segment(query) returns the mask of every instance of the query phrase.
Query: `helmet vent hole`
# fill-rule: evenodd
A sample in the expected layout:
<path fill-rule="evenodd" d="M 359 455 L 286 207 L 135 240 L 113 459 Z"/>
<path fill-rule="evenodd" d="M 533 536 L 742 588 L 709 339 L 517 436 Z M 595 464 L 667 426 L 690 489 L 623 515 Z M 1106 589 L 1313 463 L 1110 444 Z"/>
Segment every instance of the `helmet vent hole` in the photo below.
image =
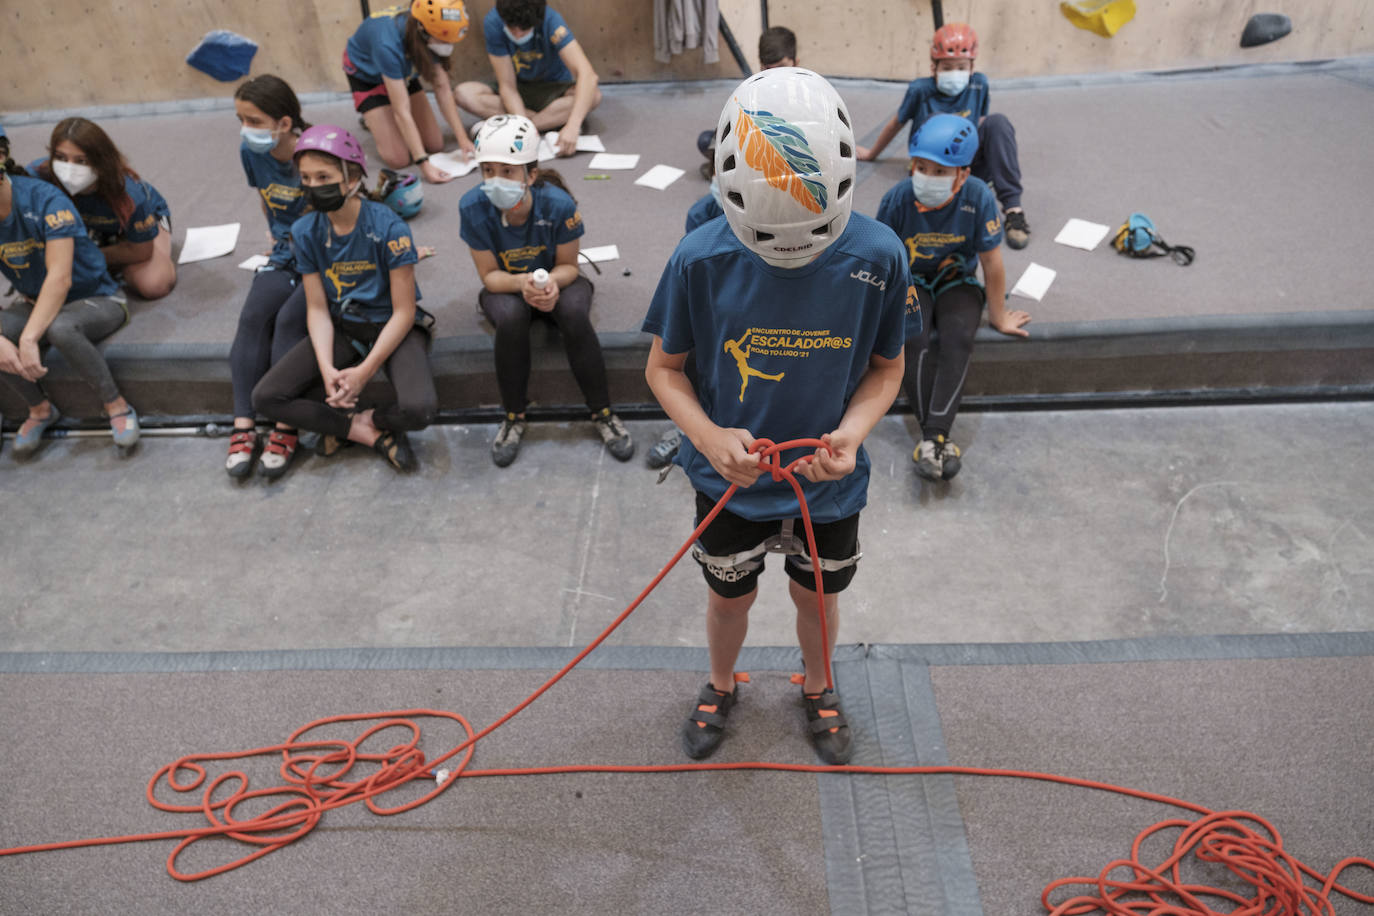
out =
<path fill-rule="evenodd" d="M 756 230 L 755 233 L 755 242 L 764 242 L 771 241 L 775 238 L 774 234 Z"/>
<path fill-rule="evenodd" d="M 728 136 L 731 130 L 731 122 L 727 120 L 720 130 L 720 135 L 717 143 L 723 142 Z"/>
<path fill-rule="evenodd" d="M 852 180 L 848 178 L 844 178 L 839 184 L 837 188 L 836 195 L 836 200 L 842 200 L 852 187 Z"/>
<path fill-rule="evenodd" d="M 736 191 L 728 191 L 726 197 L 732 204 L 741 209 L 744 209 L 744 201 L 742 195 Z"/>
<path fill-rule="evenodd" d="M 813 229 L 811 233 L 814 236 L 824 236 L 828 234 L 830 226 L 829 221 Z"/>
<path fill-rule="evenodd" d="M 845 111 L 841 108 L 837 109 L 837 116 L 847 129 L 852 127 Z"/>
<path fill-rule="evenodd" d="M 721 171 L 727 173 L 735 170 L 736 166 L 736 158 L 734 154 L 729 154 L 722 163 Z"/>
<path fill-rule="evenodd" d="M 852 158 L 852 148 L 848 143 L 841 141 L 839 145 L 840 157 L 844 159 Z"/>

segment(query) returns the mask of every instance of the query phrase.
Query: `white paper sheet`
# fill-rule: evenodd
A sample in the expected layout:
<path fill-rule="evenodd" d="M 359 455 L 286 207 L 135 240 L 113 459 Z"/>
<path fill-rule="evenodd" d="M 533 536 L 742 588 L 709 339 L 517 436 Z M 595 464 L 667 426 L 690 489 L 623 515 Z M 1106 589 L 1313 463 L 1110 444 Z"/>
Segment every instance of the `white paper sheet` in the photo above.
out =
<path fill-rule="evenodd" d="M 1107 225 L 1099 224 L 1076 218 L 1070 218 L 1053 241 L 1057 243 L 1090 251 L 1094 249 L 1108 233 L 1109 229 Z"/>
<path fill-rule="evenodd" d="M 236 247 L 240 224 L 236 223 L 214 226 L 189 228 L 177 263 L 182 264 L 210 259 L 230 254 Z"/>
<path fill-rule="evenodd" d="M 610 245 L 586 248 L 580 250 L 580 256 L 589 261 L 598 262 L 619 259 L 618 245 L 612 244 Z"/>
<path fill-rule="evenodd" d="M 640 157 L 639 154 L 614 154 L 602 152 L 595 155 L 588 161 L 588 168 L 607 170 L 630 170 L 636 168 Z"/>
<path fill-rule="evenodd" d="M 684 174 L 684 170 L 663 164 L 658 164 L 636 179 L 634 184 L 645 186 L 660 190 L 665 189 Z"/>
<path fill-rule="evenodd" d="M 1019 296 L 1040 302 L 1057 274 L 1056 270 L 1031 262 L 1011 290 L 1011 295 Z"/>
<path fill-rule="evenodd" d="M 449 153 L 441 152 L 439 153 L 431 154 L 428 161 L 437 168 L 453 178 L 463 177 L 477 167 L 476 159 L 467 159 L 459 152 Z"/>
<path fill-rule="evenodd" d="M 255 254 L 239 264 L 238 268 L 255 271 L 269 263 L 269 257 L 261 254 Z"/>
<path fill-rule="evenodd" d="M 537 154 L 538 161 L 542 162 L 557 158 L 557 143 L 558 132 L 550 131 L 542 136 Z M 598 135 L 579 135 L 575 150 L 577 152 L 591 152 L 600 153 L 606 150 Z"/>

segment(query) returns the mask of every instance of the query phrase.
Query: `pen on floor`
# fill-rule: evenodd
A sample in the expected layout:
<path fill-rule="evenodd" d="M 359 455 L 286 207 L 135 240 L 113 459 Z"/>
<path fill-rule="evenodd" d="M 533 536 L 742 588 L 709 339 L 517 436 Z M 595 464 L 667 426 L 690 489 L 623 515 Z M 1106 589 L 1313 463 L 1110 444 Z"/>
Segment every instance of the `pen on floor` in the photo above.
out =
<path fill-rule="evenodd" d="M 607 174 L 586 174 L 582 177 L 586 180 L 608 180 L 612 177 Z"/>

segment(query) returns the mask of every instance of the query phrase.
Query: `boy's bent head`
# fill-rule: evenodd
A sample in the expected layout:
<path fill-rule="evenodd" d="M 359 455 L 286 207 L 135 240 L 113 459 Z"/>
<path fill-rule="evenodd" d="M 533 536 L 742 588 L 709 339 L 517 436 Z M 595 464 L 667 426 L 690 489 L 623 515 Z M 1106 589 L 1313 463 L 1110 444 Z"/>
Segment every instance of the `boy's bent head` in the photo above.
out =
<path fill-rule="evenodd" d="M 820 254 L 844 232 L 852 211 L 855 168 L 854 137 L 848 110 L 835 88 L 820 75 L 802 68 L 775 68 L 747 78 L 732 93 L 717 122 L 715 163 L 722 204 L 729 226 L 743 244 L 774 267 L 800 268 Z"/>
<path fill-rule="evenodd" d="M 506 26 L 516 29 L 533 29 L 543 23 L 546 6 L 545 0 L 496 0 L 496 7 L 498 15 Z"/>
<path fill-rule="evenodd" d="M 762 69 L 770 69 L 778 67 L 793 67 L 797 65 L 796 35 L 789 29 L 781 26 L 774 26 L 764 31 L 759 40 L 759 58 Z"/>

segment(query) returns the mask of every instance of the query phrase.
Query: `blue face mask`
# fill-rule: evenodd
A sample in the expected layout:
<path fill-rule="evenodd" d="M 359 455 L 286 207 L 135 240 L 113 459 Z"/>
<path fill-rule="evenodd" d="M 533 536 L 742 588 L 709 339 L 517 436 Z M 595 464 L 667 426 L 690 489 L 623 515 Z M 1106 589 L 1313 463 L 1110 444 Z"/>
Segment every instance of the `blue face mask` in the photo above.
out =
<path fill-rule="evenodd" d="M 272 131 L 268 129 L 253 128 L 242 126 L 240 132 L 241 138 L 244 144 L 253 153 L 266 153 L 275 146 L 277 141 Z"/>
<path fill-rule="evenodd" d="M 480 187 L 491 203 L 499 210 L 504 211 L 509 210 L 518 205 L 525 195 L 526 187 L 523 183 L 501 178 L 495 177 L 483 181 Z"/>
<path fill-rule="evenodd" d="M 927 176 L 917 171 L 912 173 L 910 178 L 914 195 L 917 201 L 925 207 L 936 208 L 941 207 L 951 199 L 953 194 L 953 187 L 956 177 L 952 175 L 943 177 Z"/>
<path fill-rule="evenodd" d="M 949 96 L 958 96 L 966 87 L 970 80 L 970 72 L 965 70 L 952 70 L 939 72 L 935 75 L 937 90 L 942 94 Z"/>
<path fill-rule="evenodd" d="M 506 36 L 513 42 L 518 45 L 522 46 L 529 43 L 534 37 L 535 30 L 532 29 L 522 36 L 518 37 L 512 33 L 508 26 L 503 25 L 503 30 Z"/>

